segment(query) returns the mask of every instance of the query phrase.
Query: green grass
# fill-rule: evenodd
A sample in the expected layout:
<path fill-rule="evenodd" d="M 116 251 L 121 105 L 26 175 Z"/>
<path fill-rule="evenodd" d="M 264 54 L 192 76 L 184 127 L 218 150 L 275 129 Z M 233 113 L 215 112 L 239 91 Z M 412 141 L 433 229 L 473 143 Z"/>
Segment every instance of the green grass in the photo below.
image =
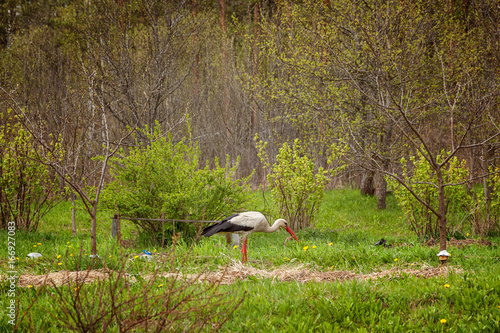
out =
<path fill-rule="evenodd" d="M 240 280 L 231 285 L 220 286 L 220 291 L 227 292 L 229 303 L 244 297 L 243 302 L 224 325 L 221 331 L 234 332 L 334 332 L 491 332 L 500 331 L 500 238 L 491 238 L 492 246 L 449 247 L 448 251 L 452 254 L 448 264 L 451 268 L 462 269 L 463 273 L 452 273 L 447 277 L 419 278 L 409 275 L 364 281 L 322 282 L 279 282 L 275 280 L 251 278 Z M 407 225 L 393 198 L 388 196 L 388 210 L 377 210 L 375 198 L 360 196 L 358 191 L 347 189 L 327 192 L 318 217 L 315 227 L 295 232 L 301 243 L 289 241 L 284 247 L 284 240 L 289 235 L 282 231 L 271 234 L 252 234 L 248 241 L 249 266 L 270 271 L 275 269 L 301 267 L 320 272 L 336 270 L 365 274 L 392 269 L 435 267 L 439 265 L 437 257 L 438 248 L 422 246 Z M 127 273 L 137 276 L 161 266 L 159 260 L 151 264 L 143 260 L 129 260 L 146 249 L 158 255 L 169 251 L 142 236 L 133 248 L 120 249 L 111 237 L 111 212 L 100 212 L 98 220 L 98 246 L 101 259 L 97 261 L 87 258 L 90 247 L 90 220 L 82 210 L 77 213 L 78 237 L 73 237 L 71 230 L 71 204 L 63 202 L 45 217 L 38 232 L 31 234 L 18 231 L 16 235 L 17 270 L 24 274 L 40 274 L 62 270 L 84 269 L 88 267 L 118 269 L 125 255 Z M 227 246 L 223 237 L 215 236 L 189 244 L 181 240 L 176 249 L 176 259 L 161 269 L 176 270 L 186 273 L 199 272 L 203 269 L 214 271 L 241 259 L 240 249 Z M 66 332 L 63 328 L 47 315 L 47 311 L 58 311 L 51 287 L 42 291 L 30 312 L 39 332 Z M 36 292 L 33 288 L 17 288 L 17 298 L 21 312 L 28 307 Z M 139 233 L 136 227 L 128 222 L 122 222 L 123 239 L 135 239 Z M 256 205 L 248 209 L 265 210 L 261 193 L 257 193 Z M 373 244 L 383 236 L 393 247 L 378 247 Z M 41 252 L 44 257 L 37 260 L 25 259 L 28 252 Z M 7 271 L 7 253 L 0 255 L 0 268 Z M 0 323 L 0 332 L 12 330 L 4 317 Z M 5 309 L 7 298 L 3 291 L 0 306 Z M 144 283 L 139 281 L 135 287 L 139 290 Z M 2 290 L 9 288 L 4 280 Z M 2 237 L 6 240 L 6 232 L 1 231 Z M 81 288 L 92 288 L 87 284 Z M 204 285 L 194 285 L 195 289 Z M 160 289 L 152 292 L 161 293 Z"/>
<path fill-rule="evenodd" d="M 354 229 L 360 232 L 366 233 L 376 238 L 385 237 L 408 237 L 410 232 L 406 223 L 394 197 L 390 194 L 387 198 L 387 210 L 377 210 L 377 198 L 365 196 L 361 196 L 358 191 L 350 189 L 344 189 L 326 192 L 325 197 L 321 206 L 316 227 L 320 229 L 330 229 L 339 230 Z"/>

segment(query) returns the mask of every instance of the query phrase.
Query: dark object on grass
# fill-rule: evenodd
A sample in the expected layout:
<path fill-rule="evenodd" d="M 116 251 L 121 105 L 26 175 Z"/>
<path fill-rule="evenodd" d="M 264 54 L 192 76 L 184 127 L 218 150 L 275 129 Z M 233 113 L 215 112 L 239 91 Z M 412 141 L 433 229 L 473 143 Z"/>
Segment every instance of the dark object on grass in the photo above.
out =
<path fill-rule="evenodd" d="M 386 241 L 383 237 L 382 239 L 375 243 L 375 246 L 383 245 L 385 246 Z"/>

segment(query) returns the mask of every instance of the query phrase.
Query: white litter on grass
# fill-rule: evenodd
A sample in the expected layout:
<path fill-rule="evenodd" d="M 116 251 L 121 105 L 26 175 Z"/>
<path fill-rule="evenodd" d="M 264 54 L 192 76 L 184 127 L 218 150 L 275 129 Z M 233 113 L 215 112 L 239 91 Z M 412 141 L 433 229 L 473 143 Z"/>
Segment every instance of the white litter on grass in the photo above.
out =
<path fill-rule="evenodd" d="M 239 246 L 240 244 L 240 238 L 238 234 L 234 233 L 232 235 L 232 240 L 235 245 Z"/>
<path fill-rule="evenodd" d="M 28 257 L 32 259 L 38 258 L 43 256 L 41 255 L 43 254 L 37 253 L 31 253 L 27 254 L 27 258 Z"/>
<path fill-rule="evenodd" d="M 448 257 L 451 255 L 445 250 L 440 251 L 437 255 L 438 256 L 444 256 Z"/>

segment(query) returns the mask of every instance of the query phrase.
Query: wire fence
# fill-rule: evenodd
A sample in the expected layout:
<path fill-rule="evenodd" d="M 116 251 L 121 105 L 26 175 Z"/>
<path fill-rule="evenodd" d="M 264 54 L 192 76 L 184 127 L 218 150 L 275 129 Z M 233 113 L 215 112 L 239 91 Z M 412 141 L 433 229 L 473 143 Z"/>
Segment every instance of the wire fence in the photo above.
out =
<path fill-rule="evenodd" d="M 140 218 L 122 217 L 117 215 L 113 215 L 115 216 L 111 217 L 112 221 L 111 233 L 113 238 L 116 238 L 120 244 L 121 238 L 121 220 L 138 221 L 156 221 L 162 223 L 162 230 L 165 230 L 164 226 L 165 222 L 171 222 L 173 227 L 173 234 L 175 234 L 175 222 L 186 223 L 215 223 L 220 221 L 212 220 L 183 220 L 177 219 L 155 218 Z M 162 236 L 162 248 L 164 245 L 164 233 Z"/>

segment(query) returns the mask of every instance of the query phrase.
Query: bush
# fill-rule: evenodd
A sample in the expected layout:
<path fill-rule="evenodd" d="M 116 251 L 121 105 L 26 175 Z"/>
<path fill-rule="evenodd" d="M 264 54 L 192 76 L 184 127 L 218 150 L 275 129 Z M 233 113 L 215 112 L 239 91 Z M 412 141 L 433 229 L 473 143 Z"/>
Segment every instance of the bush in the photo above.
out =
<path fill-rule="evenodd" d="M 91 266 L 86 270 L 76 270 L 77 278 L 73 279 L 67 278 L 67 271 L 63 271 L 47 281 L 36 290 L 31 289 L 30 301 L 24 312 L 20 316 L 13 331 L 39 332 L 36 308 L 45 308 L 44 316 L 51 316 L 51 331 L 73 332 L 200 332 L 220 330 L 242 303 L 245 296 L 236 296 L 222 290 L 220 282 L 199 284 L 197 279 L 207 272 L 203 271 L 191 278 L 185 278 L 178 273 L 189 256 L 183 258 L 175 257 L 175 246 L 170 252 L 154 258 L 154 266 L 140 258 L 136 263 L 122 252 L 119 257 L 114 270 L 108 269 L 97 270 Z M 142 266 L 140 273 L 132 274 L 128 267 L 134 264 Z M 54 283 L 59 278 L 68 282 L 61 285 Z M 100 266 L 101 262 L 95 262 L 96 266 Z M 78 267 L 82 257 L 80 253 Z"/>
<path fill-rule="evenodd" d="M 477 186 L 472 189 L 476 203 L 476 208 L 474 214 L 474 219 L 472 228 L 475 233 L 482 236 L 487 236 L 499 231 L 500 209 L 500 168 L 495 169 L 491 168 L 490 172 L 491 172 L 490 176 L 486 179 L 487 184 L 491 190 L 489 201 L 488 203 L 485 197 L 485 190 L 484 186 Z"/>
<path fill-rule="evenodd" d="M 284 217 L 292 228 L 297 229 L 302 229 L 312 225 L 319 209 L 324 193 L 324 188 L 328 179 L 326 175 L 327 171 L 320 167 L 316 172 L 314 163 L 305 153 L 304 148 L 297 138 L 291 147 L 286 143 L 279 149 L 279 153 L 276 157 L 277 161 L 272 167 L 271 172 L 267 175 L 267 179 L 270 185 L 272 197 L 274 202 L 273 215 L 279 215 Z M 256 137 L 259 156 L 267 168 L 270 165 L 268 156 L 265 153 L 266 144 L 261 141 Z"/>
<path fill-rule="evenodd" d="M 443 169 L 443 178 L 445 183 L 450 185 L 445 187 L 445 192 L 447 224 L 448 233 L 453 234 L 464 227 L 464 223 L 470 220 L 470 214 L 473 205 L 472 200 L 464 184 L 468 181 L 469 173 L 464 161 L 460 162 L 455 156 L 449 161 L 447 169 Z M 396 199 L 412 229 L 420 239 L 439 238 L 439 226 L 437 216 L 421 203 L 404 186 L 400 186 L 395 180 L 389 178 L 388 183 L 393 188 Z M 438 211 L 438 194 L 437 179 L 434 171 L 419 151 L 416 156 L 410 157 L 410 161 L 413 166 L 412 172 L 408 171 L 406 158 L 401 160 L 403 172 L 402 176 L 403 180 L 420 199 Z M 441 163 L 443 158 L 442 154 L 437 156 L 437 163 Z"/>
<path fill-rule="evenodd" d="M 225 216 L 241 210 L 249 195 L 249 188 L 247 184 L 251 176 L 243 179 L 235 179 L 236 165 L 229 169 L 229 160 L 226 161 L 226 167 L 221 167 L 217 159 L 215 169 L 210 169 L 207 163 L 204 169 L 199 169 L 199 160 L 200 152 L 197 145 L 189 137 L 175 143 L 171 135 L 163 136 L 158 125 L 152 134 L 148 134 L 148 127 L 144 131 L 149 141 L 147 145 L 142 145 L 136 139 L 136 145 L 127 152 L 123 148 L 119 155 L 113 158 L 110 163 L 110 168 L 113 180 L 104 190 L 102 201 L 107 208 L 117 209 L 121 216 L 140 218 L 191 219 L 217 220 Z M 153 221 L 141 221 L 136 223 L 149 233 L 155 234 L 157 239 L 161 239 L 163 232 L 172 234 L 173 228 L 170 223 L 166 224 L 164 232 L 160 223 Z M 176 232 L 180 231 L 185 235 L 193 236 L 196 231 L 191 223 L 181 223 L 176 225 Z"/>
<path fill-rule="evenodd" d="M 0 229 L 6 229 L 8 221 L 16 221 L 16 228 L 31 231 L 36 231 L 40 220 L 60 199 L 57 179 L 49 173 L 48 167 L 40 162 L 38 157 L 39 149 L 32 139 L 30 134 L 25 131 L 17 120 L 9 117 L 9 111 L 5 117 L 2 113 L 2 121 L 6 121 L 5 125 L 0 125 Z"/>

